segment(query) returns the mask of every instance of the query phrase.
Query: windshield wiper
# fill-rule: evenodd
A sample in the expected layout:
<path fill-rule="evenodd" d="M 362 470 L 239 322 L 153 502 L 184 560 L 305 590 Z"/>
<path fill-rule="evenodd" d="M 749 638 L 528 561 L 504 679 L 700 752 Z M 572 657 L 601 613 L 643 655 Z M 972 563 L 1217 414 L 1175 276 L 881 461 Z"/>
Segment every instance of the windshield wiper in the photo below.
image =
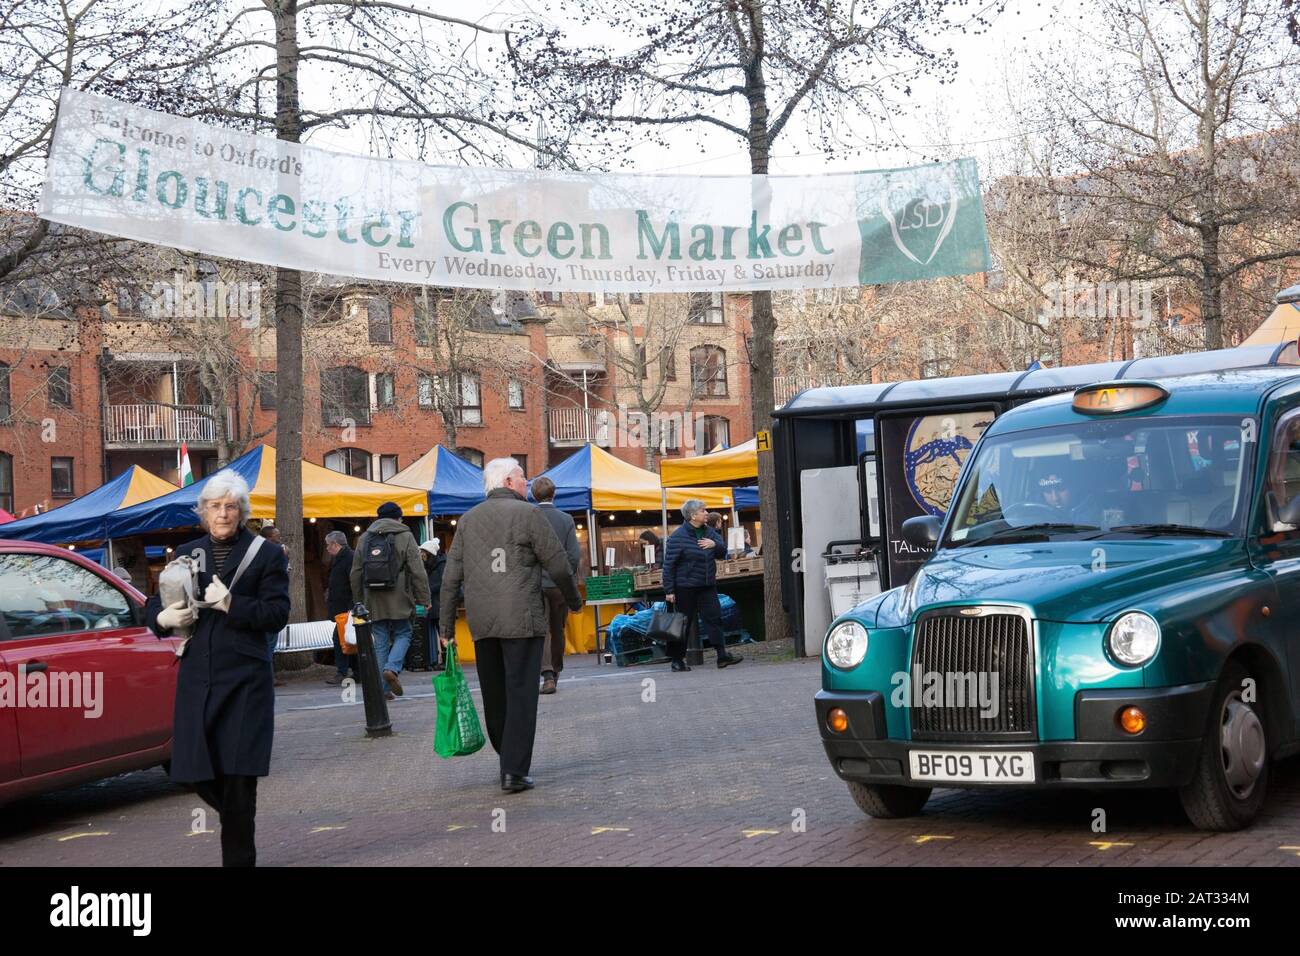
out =
<path fill-rule="evenodd" d="M 1219 530 L 1203 528 L 1189 525 L 1172 523 L 1149 523 L 1114 526 L 1106 530 L 1106 533 L 1113 532 L 1126 532 L 1216 537 L 1221 538 L 1227 538 L 1232 537 L 1232 533 Z"/>
<path fill-rule="evenodd" d="M 1040 523 L 1028 525 L 1008 527 L 979 538 L 957 543 L 953 547 L 964 547 L 985 544 L 1000 539 L 1005 542 L 1007 539 L 1021 535 L 1047 540 L 1049 533 L 1074 533 L 1096 531 L 1100 530 L 1097 526 L 1068 523 Z"/>

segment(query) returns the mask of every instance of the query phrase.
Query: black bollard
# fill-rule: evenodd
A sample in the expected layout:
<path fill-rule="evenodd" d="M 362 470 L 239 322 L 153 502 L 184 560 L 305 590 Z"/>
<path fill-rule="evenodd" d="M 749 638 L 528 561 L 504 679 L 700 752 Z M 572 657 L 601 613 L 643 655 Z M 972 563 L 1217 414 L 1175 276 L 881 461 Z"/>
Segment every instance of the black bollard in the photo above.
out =
<path fill-rule="evenodd" d="M 366 721 L 366 733 L 368 737 L 386 736 L 392 734 L 392 726 L 387 707 L 384 686 L 376 658 L 368 611 L 363 604 L 357 603 L 353 610 Z"/>

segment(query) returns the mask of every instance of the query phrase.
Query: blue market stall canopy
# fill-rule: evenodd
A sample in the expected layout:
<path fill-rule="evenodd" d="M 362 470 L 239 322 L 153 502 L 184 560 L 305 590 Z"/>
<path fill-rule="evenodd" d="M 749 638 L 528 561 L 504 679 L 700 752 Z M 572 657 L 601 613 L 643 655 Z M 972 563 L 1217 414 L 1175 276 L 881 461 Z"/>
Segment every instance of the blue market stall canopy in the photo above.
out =
<path fill-rule="evenodd" d="M 483 471 L 439 444 L 389 480 L 393 485 L 428 489 L 429 515 L 462 514 L 486 498 L 483 481 Z"/>
<path fill-rule="evenodd" d="M 198 526 L 196 507 L 200 493 L 207 483 L 220 474 L 233 472 L 243 477 L 251 489 L 256 486 L 262 464 L 263 446 L 259 446 L 233 461 L 224 468 L 192 484 L 172 492 L 121 510 L 107 516 L 107 537 L 115 539 L 156 531 Z"/>
<path fill-rule="evenodd" d="M 620 459 L 589 442 L 569 458 L 542 474 L 556 483 L 555 503 L 560 510 L 573 511 L 592 509 L 601 511 L 658 510 L 662 507 L 663 495 L 657 475 Z M 667 489 L 667 502 L 670 509 L 680 508 L 688 499 L 698 498 L 711 507 L 729 508 L 731 504 L 731 488 L 686 488 Z"/>
<path fill-rule="evenodd" d="M 0 538 L 56 544 L 84 541 L 99 541 L 107 537 L 107 519 L 111 512 L 175 491 L 175 485 L 134 464 L 122 474 L 93 491 L 42 514 L 0 525 Z"/>

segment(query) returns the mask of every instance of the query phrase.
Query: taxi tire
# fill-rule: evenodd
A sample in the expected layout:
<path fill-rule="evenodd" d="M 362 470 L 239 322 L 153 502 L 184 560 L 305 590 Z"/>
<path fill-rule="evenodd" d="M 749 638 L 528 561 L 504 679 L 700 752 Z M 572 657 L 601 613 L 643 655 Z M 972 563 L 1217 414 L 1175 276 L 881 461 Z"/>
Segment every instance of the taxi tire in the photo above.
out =
<path fill-rule="evenodd" d="M 1238 661 L 1229 661 L 1222 674 L 1211 705 L 1198 763 L 1192 780 L 1178 792 L 1185 813 L 1194 826 L 1202 830 L 1221 832 L 1235 831 L 1250 825 L 1265 802 L 1269 773 L 1269 762 L 1267 753 L 1268 727 L 1263 709 L 1256 701 L 1245 705 L 1255 714 L 1264 730 L 1265 750 L 1263 766 L 1249 796 L 1243 800 L 1232 793 L 1226 780 L 1221 752 L 1221 722 L 1226 700 L 1241 688 L 1243 681 L 1251 677 L 1249 670 Z"/>
<path fill-rule="evenodd" d="M 861 810 L 873 818 L 890 819 L 914 816 L 920 812 L 930 797 L 933 788 L 919 788 L 891 785 L 874 785 L 851 781 L 845 781 L 855 802 Z"/>

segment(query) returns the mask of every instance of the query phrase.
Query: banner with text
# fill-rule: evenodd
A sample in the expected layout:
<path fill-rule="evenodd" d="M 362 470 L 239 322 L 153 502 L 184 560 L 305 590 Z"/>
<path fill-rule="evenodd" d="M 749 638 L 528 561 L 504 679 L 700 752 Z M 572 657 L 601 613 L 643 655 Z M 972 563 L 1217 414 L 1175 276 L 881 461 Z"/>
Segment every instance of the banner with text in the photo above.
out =
<path fill-rule="evenodd" d="M 989 253 L 976 163 L 970 159 L 920 167 L 818 176 L 667 176 L 430 166 L 416 162 L 360 157 L 221 128 L 125 104 L 110 98 L 64 89 L 41 206 L 42 217 L 65 225 L 222 257 L 350 277 L 454 287 L 624 292 L 730 291 L 868 285 L 988 271 Z"/>

